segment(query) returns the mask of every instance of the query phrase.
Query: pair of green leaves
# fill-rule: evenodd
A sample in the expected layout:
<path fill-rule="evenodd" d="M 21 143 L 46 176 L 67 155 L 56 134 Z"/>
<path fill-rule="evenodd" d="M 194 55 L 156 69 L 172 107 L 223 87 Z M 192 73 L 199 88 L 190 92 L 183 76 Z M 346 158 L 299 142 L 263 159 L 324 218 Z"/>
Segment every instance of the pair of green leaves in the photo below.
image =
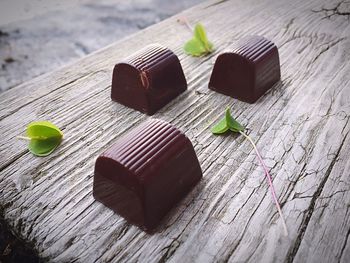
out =
<path fill-rule="evenodd" d="M 19 136 L 18 138 L 23 139 L 29 140 L 28 148 L 34 155 L 39 156 L 46 156 L 53 152 L 61 142 L 63 138 L 63 134 L 59 128 L 53 124 L 47 121 L 38 121 L 30 123 L 27 127 L 26 133 L 26 137 Z"/>
<path fill-rule="evenodd" d="M 225 113 L 225 117 L 220 120 L 215 126 L 213 126 L 211 130 L 213 134 L 220 134 L 224 133 L 229 130 L 233 131 L 234 132 L 242 132 L 246 129 L 240 123 L 233 118 L 230 112 L 230 110 L 231 109 L 227 108 Z"/>
<path fill-rule="evenodd" d="M 194 30 L 194 34 L 192 39 L 187 42 L 184 46 L 184 49 L 187 54 L 197 57 L 209 54 L 213 51 L 213 45 L 207 38 L 207 36 L 204 27 L 199 23 L 195 26 Z"/>

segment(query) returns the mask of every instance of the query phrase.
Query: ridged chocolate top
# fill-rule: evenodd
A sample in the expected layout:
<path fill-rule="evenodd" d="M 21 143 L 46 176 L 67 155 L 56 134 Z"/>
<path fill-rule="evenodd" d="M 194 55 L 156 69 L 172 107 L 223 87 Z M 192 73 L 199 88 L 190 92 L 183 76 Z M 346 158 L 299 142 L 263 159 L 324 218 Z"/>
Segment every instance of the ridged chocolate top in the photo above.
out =
<path fill-rule="evenodd" d="M 235 45 L 232 51 L 232 52 L 242 56 L 247 59 L 255 63 L 260 59 L 267 55 L 267 53 L 271 52 L 276 47 L 273 42 L 272 42 L 265 38 L 261 36 L 249 36 L 239 41 L 239 43 Z"/>
<path fill-rule="evenodd" d="M 120 139 L 110 148 L 105 152 L 101 156 L 112 159 L 118 162 L 137 176 L 145 174 L 147 169 L 151 169 L 159 163 L 159 159 L 164 158 L 169 155 L 175 154 L 173 149 L 175 145 L 181 146 L 188 141 L 186 136 L 173 126 L 166 122 L 155 119 L 151 119 L 137 127 Z"/>
<path fill-rule="evenodd" d="M 129 64 L 141 71 L 144 71 L 151 68 L 169 57 L 174 55 L 174 53 L 170 50 L 169 49 L 158 44 L 154 44 L 147 46 L 139 51 L 128 57 L 123 62 Z"/>

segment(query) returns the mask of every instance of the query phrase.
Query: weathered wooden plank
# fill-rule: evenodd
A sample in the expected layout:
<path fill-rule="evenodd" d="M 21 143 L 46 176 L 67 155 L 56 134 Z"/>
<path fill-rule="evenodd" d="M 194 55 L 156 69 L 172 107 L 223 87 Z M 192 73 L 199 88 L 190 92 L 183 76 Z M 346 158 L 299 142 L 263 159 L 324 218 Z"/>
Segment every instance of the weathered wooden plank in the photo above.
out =
<path fill-rule="evenodd" d="M 350 108 L 349 71 L 350 25 L 346 16 L 338 14 L 326 19 L 322 8 L 347 8 L 347 3 L 342 4 L 318 1 L 234 1 L 207 2 L 183 13 L 191 22 L 202 21 L 217 49 L 215 53 L 205 58 L 192 58 L 184 55 L 181 49 L 183 43 L 191 34 L 173 18 L 151 27 L 125 40 L 110 46 L 74 64 L 1 95 L 0 125 L 3 136 L 0 146 L 0 176 L 1 202 L 7 219 L 24 238 L 32 241 L 42 256 L 48 257 L 53 261 L 167 261 L 180 262 L 239 261 L 276 261 L 347 262 L 350 256 L 349 233 L 349 154 Z M 204 174 L 202 182 L 170 213 L 156 234 L 149 236 L 93 200 L 91 193 L 94 161 L 98 154 L 123 133 L 148 117 L 109 101 L 110 77 L 113 64 L 131 51 L 151 42 L 159 42 L 168 46 L 179 55 L 190 89 L 154 116 L 174 123 L 187 134 L 195 146 Z M 257 33 L 262 34 L 273 40 L 279 46 L 282 68 L 282 82 L 255 104 L 249 105 L 208 90 L 207 83 L 215 57 L 234 41 L 246 35 Z M 234 115 L 250 129 L 251 136 L 256 139 L 274 178 L 275 189 L 280 197 L 290 233 L 285 237 L 264 177 L 249 143 L 239 136 L 212 136 L 208 128 L 213 121 L 217 120 L 228 105 L 233 107 Z M 64 142 L 49 158 L 35 158 L 26 151 L 22 142 L 14 141 L 13 136 L 24 129 L 28 122 L 40 118 L 50 119 L 62 127 L 66 135 Z"/>

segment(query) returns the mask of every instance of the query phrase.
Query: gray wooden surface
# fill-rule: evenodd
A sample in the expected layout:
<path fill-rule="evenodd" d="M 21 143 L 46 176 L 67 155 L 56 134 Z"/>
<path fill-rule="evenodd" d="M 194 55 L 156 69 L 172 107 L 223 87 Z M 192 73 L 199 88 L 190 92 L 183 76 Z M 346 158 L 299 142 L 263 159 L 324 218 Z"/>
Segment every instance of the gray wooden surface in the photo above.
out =
<path fill-rule="evenodd" d="M 350 123 L 350 76 L 350 41 L 349 2 L 323 1 L 232 0 L 228 1 L 210 1 L 183 12 L 192 24 L 200 20 L 206 27 L 209 37 L 217 48 L 216 52 L 205 58 L 193 58 L 183 54 L 182 45 L 190 36 L 189 30 L 177 23 L 177 16 L 150 27 L 122 41 L 107 47 L 71 65 L 41 77 L 1 94 L 0 107 L 0 201 L 6 218 L 22 237 L 32 242 L 42 256 L 56 262 L 102 262 L 106 261 L 125 262 L 164 262 L 247 262 L 349 262 L 350 256 L 350 160 Z M 132 52 L 154 41 L 170 47 L 180 57 L 190 89 L 153 116 L 172 123 L 186 133 L 194 145 L 204 173 L 204 179 L 166 218 L 156 234 L 149 235 L 129 224 L 92 198 L 92 183 L 94 162 L 97 156 L 121 135 L 148 117 L 110 101 L 111 72 L 114 64 Z M 216 56 L 230 44 L 248 34 L 261 34 L 275 42 L 280 50 L 282 81 L 252 106 L 208 90 L 208 80 Z M 213 136 L 208 127 L 219 119 L 227 106 L 231 106 L 233 115 L 248 128 L 270 169 L 288 226 L 290 236 L 284 236 L 282 226 L 262 171 L 251 146 L 241 135 Z M 15 136 L 25 131 L 26 123 L 41 119 L 50 120 L 63 129 L 65 136 L 63 144 L 48 158 L 35 158 L 27 150 L 24 142 L 16 140 Z"/>

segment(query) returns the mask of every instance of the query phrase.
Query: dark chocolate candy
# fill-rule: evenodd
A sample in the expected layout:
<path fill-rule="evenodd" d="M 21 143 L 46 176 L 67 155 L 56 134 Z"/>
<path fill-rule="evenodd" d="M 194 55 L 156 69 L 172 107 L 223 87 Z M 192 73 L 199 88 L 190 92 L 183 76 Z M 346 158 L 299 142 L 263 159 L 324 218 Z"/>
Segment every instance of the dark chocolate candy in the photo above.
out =
<path fill-rule="evenodd" d="M 202 177 L 201 169 L 196 155 L 190 140 L 181 132 L 170 124 L 160 120 L 152 119 L 143 123 L 128 133 L 97 158 L 94 177 L 93 194 L 96 199 L 122 216 L 131 223 L 139 226 L 146 230 L 151 230 L 158 226 L 164 216 L 179 200 L 187 194 L 190 190 Z"/>
<path fill-rule="evenodd" d="M 131 56 L 127 58 L 122 62 L 115 65 L 113 73 L 112 84 L 111 98 L 115 101 L 149 115 L 153 114 L 181 93 L 187 89 L 187 83 L 179 60 L 175 54 L 170 50 L 157 44 L 153 44 L 143 49 Z"/>
<path fill-rule="evenodd" d="M 231 47 L 231 52 L 220 54 L 216 60 L 211 76 L 209 84 L 209 88 L 218 92 L 246 102 L 253 103 L 258 99 L 280 79 L 280 66 L 278 50 L 274 43 L 261 36 L 250 36 L 241 40 L 233 47 Z"/>

